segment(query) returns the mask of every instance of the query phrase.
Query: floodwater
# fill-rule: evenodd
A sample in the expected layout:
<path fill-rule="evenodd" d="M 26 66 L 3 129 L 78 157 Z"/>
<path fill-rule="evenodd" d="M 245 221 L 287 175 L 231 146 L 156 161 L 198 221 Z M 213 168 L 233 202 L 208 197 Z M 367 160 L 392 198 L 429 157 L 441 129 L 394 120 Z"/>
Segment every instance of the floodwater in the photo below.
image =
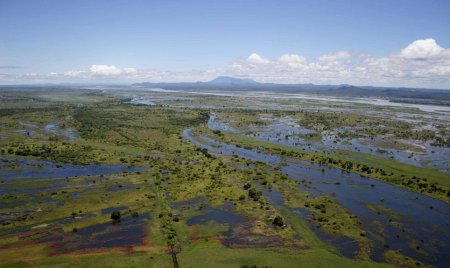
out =
<path fill-rule="evenodd" d="M 42 191 L 50 192 L 67 188 L 67 179 L 78 176 L 92 176 L 93 180 L 94 176 L 127 172 L 143 171 L 143 168 L 112 165 L 78 165 L 38 160 L 0 156 L 0 178 L 2 182 L 0 186 L 0 194 L 11 197 L 11 199 L 4 199 L 0 204 L 0 208 L 8 208 L 8 212 L 0 212 L 0 225 L 18 217 L 32 215 L 39 211 L 33 210 L 24 210 L 17 206 L 25 205 L 22 201 L 18 201 L 13 198 L 17 194 L 26 194 L 34 204 L 47 204 L 51 202 L 60 202 L 49 197 L 41 198 L 38 193 Z M 123 217 L 121 221 L 113 224 L 111 221 L 82 228 L 72 233 L 66 233 L 61 229 L 60 224 L 76 223 L 79 218 L 94 217 L 96 214 L 80 214 L 75 217 L 68 217 L 48 222 L 42 227 L 34 229 L 30 226 L 3 230 L 1 235 L 15 235 L 32 237 L 30 241 L 24 238 L 23 243 L 29 242 L 48 243 L 49 247 L 59 253 L 82 250 L 87 250 L 118 247 L 123 248 L 129 248 L 135 245 L 141 245 L 146 239 L 147 222 L 151 216 L 148 212 L 140 215 Z M 113 210 L 127 210 L 127 206 L 118 206 L 100 210 L 102 215 L 110 214 Z M 76 185 L 75 188 L 81 187 L 82 191 L 90 191 L 86 185 Z M 22 183 L 24 187 L 14 187 L 14 183 Z M 69 192 L 76 197 L 79 192 Z"/>
<path fill-rule="evenodd" d="M 310 222 L 308 222 L 309 227 L 313 230 L 320 239 L 335 246 L 338 251 L 344 256 L 349 258 L 353 258 L 358 250 L 358 243 L 350 238 L 341 236 L 330 235 L 326 233 L 322 230 L 318 228 Z M 296 214 L 297 214 L 301 217 L 306 219 L 311 217 L 313 213 L 305 209 L 299 208 L 291 208 L 286 206 L 282 194 L 272 187 L 270 189 L 262 187 L 258 182 L 254 182 L 263 193 L 270 200 L 273 205 L 280 207 L 285 208 Z"/>
<path fill-rule="evenodd" d="M 135 217 L 130 216 L 124 217 L 118 222 L 114 222 L 110 221 L 78 229 L 76 232 L 65 232 L 57 226 L 43 229 L 45 231 L 33 230 L 28 233 L 38 233 L 38 235 L 34 234 L 29 236 L 33 242 L 44 243 L 48 245 L 49 252 L 56 254 L 67 253 L 75 251 L 81 251 L 98 250 L 114 248 L 130 248 L 141 245 L 145 242 L 146 238 L 148 220 L 152 218 L 150 213 L 146 213 Z"/>
<path fill-rule="evenodd" d="M 227 124 L 219 121 L 220 120 L 216 120 L 218 116 L 215 114 L 211 114 L 209 119 L 208 122 L 208 128 L 216 130 L 228 131 L 230 132 L 239 133 L 239 130 L 233 128 Z"/>
<path fill-rule="evenodd" d="M 227 203 L 217 208 L 211 208 L 205 209 L 202 214 L 193 217 L 188 220 L 187 223 L 190 226 L 197 224 L 205 224 L 209 222 L 209 221 L 213 221 L 220 224 L 225 224 L 230 228 L 223 235 L 227 238 L 231 238 L 236 227 L 245 222 L 249 220 L 249 219 L 245 217 L 235 213 L 231 212 L 233 205 L 229 203 Z"/>
<path fill-rule="evenodd" d="M 75 239 L 66 244 L 66 251 L 77 250 L 81 250 L 105 248 L 126 247 L 130 247 L 142 244 L 145 239 L 145 237 L 147 226 L 147 220 L 151 218 L 150 212 L 136 217 L 127 216 L 117 223 L 108 222 L 83 228 L 78 230 L 72 235 Z"/>
<path fill-rule="evenodd" d="M 82 176 L 94 176 L 104 174 L 112 174 L 124 172 L 131 172 L 142 171 L 142 168 L 116 165 L 98 165 L 94 164 L 84 165 L 78 165 L 66 163 L 60 163 L 49 161 L 20 158 L 4 157 L 0 156 L 0 160 L 5 160 L 8 162 L 0 161 L 0 177 L 2 181 L 7 182 L 22 180 L 37 180 L 58 178 L 63 179 L 67 177 Z"/>
<path fill-rule="evenodd" d="M 276 247 L 283 246 L 283 239 L 278 236 L 267 236 L 255 233 L 251 231 L 250 223 L 251 219 L 238 214 L 233 211 L 234 207 L 231 203 L 225 203 L 224 205 L 214 208 L 207 208 L 199 215 L 193 217 L 188 220 L 187 223 L 190 227 L 197 224 L 206 224 L 211 221 L 228 227 L 228 230 L 222 233 L 223 240 L 222 242 L 224 246 L 235 248 L 241 248 L 256 247 L 261 248 L 266 247 Z"/>
<path fill-rule="evenodd" d="M 244 222 L 248 220 L 247 218 L 234 213 L 229 212 L 231 204 L 227 204 L 218 208 L 210 208 L 208 209 L 200 215 L 190 218 L 186 223 L 190 226 L 196 224 L 204 224 L 210 221 L 214 221 L 221 224 L 239 224 Z"/>
<path fill-rule="evenodd" d="M 184 137 L 199 146 L 213 152 L 230 156 L 234 155 L 254 161 L 260 161 L 275 166 L 281 166 L 283 173 L 297 180 L 308 179 L 311 183 L 308 188 L 303 189 L 317 195 L 332 195 L 343 206 L 361 221 L 369 239 L 373 240 L 374 246 L 372 258 L 377 261 L 382 261 L 382 253 L 389 249 L 401 250 L 403 254 L 428 264 L 443 267 L 450 262 L 450 206 L 446 203 L 429 197 L 405 190 L 395 186 L 338 169 L 318 165 L 294 159 L 288 159 L 260 152 L 256 150 L 241 148 L 200 135 L 196 138 L 192 135 L 191 130 L 187 129 L 183 133 Z M 369 209 L 367 205 L 378 205 L 388 209 L 399 216 L 392 220 L 392 215 L 379 214 Z"/>
<path fill-rule="evenodd" d="M 5 196 L 0 204 L 0 208 L 12 208 L 23 205 L 26 202 L 31 202 L 35 204 L 57 202 L 49 196 L 42 197 L 39 193 L 44 192 L 50 193 L 61 190 L 68 190 L 68 179 L 78 176 L 91 176 L 94 180 L 94 176 L 120 173 L 125 172 L 133 172 L 142 171 L 144 168 L 113 165 L 97 165 L 93 164 L 87 165 L 78 165 L 40 160 L 0 156 L 0 194 Z M 79 192 L 78 188 L 81 187 L 81 191 L 89 191 L 90 180 L 87 180 L 88 185 L 79 185 L 73 186 L 78 190 L 70 193 L 74 198 Z M 19 194 L 27 197 L 23 200 L 16 200 L 14 196 Z M 0 221 L 10 218 L 10 214 L 4 216 L 0 215 Z M 27 214 L 22 211 L 18 211 L 19 215 Z M 117 189 L 127 188 L 124 186 L 121 188 L 117 187 Z M 8 213 L 14 213 L 13 210 Z M 10 195 L 9 199 L 5 198 Z"/>
<path fill-rule="evenodd" d="M 150 89 L 141 89 L 142 93 L 146 91 L 159 93 L 163 92 L 167 94 L 179 94 L 204 95 L 214 96 L 231 97 L 257 98 L 276 99 L 298 99 L 307 101 L 309 100 L 318 102 L 331 103 L 329 102 L 338 103 L 363 104 L 377 106 L 405 108 L 412 108 L 427 112 L 448 115 L 450 114 L 450 107 L 446 106 L 419 104 L 407 103 L 391 102 L 387 99 L 367 97 L 366 98 L 350 97 L 345 97 L 323 96 L 310 94 L 270 92 L 266 91 L 237 92 L 233 91 L 207 91 L 171 90 L 154 89 L 148 88 Z M 144 98 L 152 98 L 151 95 L 146 94 L 141 96 Z"/>
<path fill-rule="evenodd" d="M 62 129 L 60 126 L 61 126 L 61 123 L 59 122 L 51 122 L 44 126 L 44 130 L 49 133 L 51 133 L 59 136 L 63 136 L 67 138 L 69 140 L 75 140 L 79 139 L 79 137 L 75 130 L 71 128 Z"/>
<path fill-rule="evenodd" d="M 310 134 L 316 132 L 312 130 L 305 128 L 298 124 L 296 120 L 289 117 L 277 118 L 267 126 L 252 126 L 252 132 L 246 135 L 261 141 L 274 143 L 315 152 L 321 151 L 338 150 L 348 150 L 370 154 L 379 157 L 387 159 L 391 158 L 403 163 L 424 167 L 433 167 L 450 174 L 450 163 L 446 160 L 450 158 L 450 150 L 445 147 L 432 146 L 430 142 L 426 142 L 411 140 L 404 140 L 403 143 L 410 143 L 423 148 L 424 152 L 413 152 L 388 148 L 381 148 L 375 144 L 384 142 L 385 140 L 393 140 L 393 137 L 360 138 L 348 138 L 336 139 L 335 135 L 340 131 L 357 131 L 357 129 L 337 129 L 333 131 L 321 132 L 321 137 L 319 141 L 308 141 L 297 136 L 300 134 Z M 227 131 L 237 133 L 242 132 L 233 128 L 226 123 L 220 121 L 218 116 L 213 113 L 208 122 L 209 129 Z"/>

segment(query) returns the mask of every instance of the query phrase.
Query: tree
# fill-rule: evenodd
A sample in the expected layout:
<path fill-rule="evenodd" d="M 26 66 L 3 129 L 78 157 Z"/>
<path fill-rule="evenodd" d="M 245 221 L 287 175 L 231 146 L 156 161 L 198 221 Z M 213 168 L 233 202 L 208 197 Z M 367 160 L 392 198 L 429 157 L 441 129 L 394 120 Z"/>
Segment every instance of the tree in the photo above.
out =
<path fill-rule="evenodd" d="M 121 216 L 121 212 L 117 210 L 113 210 L 115 211 L 112 211 L 111 216 L 110 218 L 115 221 L 120 221 Z"/>
<path fill-rule="evenodd" d="M 282 217 L 280 216 L 276 216 L 273 221 L 273 224 L 276 226 L 280 226 L 280 227 L 284 225 L 284 222 Z"/>

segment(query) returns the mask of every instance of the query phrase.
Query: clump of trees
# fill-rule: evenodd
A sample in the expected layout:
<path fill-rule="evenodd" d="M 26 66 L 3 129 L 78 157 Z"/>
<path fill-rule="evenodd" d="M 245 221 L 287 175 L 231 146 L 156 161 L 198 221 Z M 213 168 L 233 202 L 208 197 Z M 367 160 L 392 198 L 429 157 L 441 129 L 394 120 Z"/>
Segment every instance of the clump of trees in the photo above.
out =
<path fill-rule="evenodd" d="M 262 192 L 257 190 L 254 188 L 250 188 L 248 192 L 249 199 L 250 198 L 254 200 L 254 201 L 258 201 L 262 195 Z"/>
<path fill-rule="evenodd" d="M 209 158 L 213 158 L 214 157 L 210 154 L 206 148 L 202 148 L 201 150 L 201 148 L 197 148 L 196 150 L 202 153 L 205 157 Z"/>

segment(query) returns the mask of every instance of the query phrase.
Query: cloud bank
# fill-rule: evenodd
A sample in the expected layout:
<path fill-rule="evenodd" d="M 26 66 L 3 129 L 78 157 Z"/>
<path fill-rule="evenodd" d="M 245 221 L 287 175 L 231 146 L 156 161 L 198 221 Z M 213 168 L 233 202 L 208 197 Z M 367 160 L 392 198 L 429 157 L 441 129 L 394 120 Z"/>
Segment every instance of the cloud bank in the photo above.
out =
<path fill-rule="evenodd" d="M 147 81 L 158 82 L 203 81 L 209 80 L 221 75 L 249 78 L 261 82 L 290 83 L 341 84 L 392 86 L 445 88 L 450 89 L 450 49 L 441 47 L 433 38 L 414 41 L 401 50 L 384 57 L 374 57 L 368 54 L 348 51 L 339 51 L 323 55 L 311 61 L 299 54 L 284 54 L 274 58 L 267 58 L 254 52 L 244 59 L 232 61 L 229 65 L 222 68 L 184 72 L 138 69 L 131 67 L 118 68 L 114 65 L 92 64 L 88 70 L 71 70 L 61 73 L 52 72 L 47 74 L 28 73 L 23 75 L 15 76 L 0 74 L 0 83 L 15 82 L 105 82 L 122 82 L 126 83 Z"/>

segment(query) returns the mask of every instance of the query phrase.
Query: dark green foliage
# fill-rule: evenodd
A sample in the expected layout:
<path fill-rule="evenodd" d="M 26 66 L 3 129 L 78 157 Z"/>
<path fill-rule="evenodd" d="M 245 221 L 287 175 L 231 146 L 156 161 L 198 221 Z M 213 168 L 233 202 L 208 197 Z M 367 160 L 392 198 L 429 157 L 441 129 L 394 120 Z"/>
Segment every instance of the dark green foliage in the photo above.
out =
<path fill-rule="evenodd" d="M 117 210 L 115 210 L 111 212 L 111 214 L 110 218 L 115 221 L 119 221 L 121 218 L 121 212 Z"/>
<path fill-rule="evenodd" d="M 274 224 L 272 225 L 278 226 L 280 227 L 284 225 L 284 221 L 282 217 L 278 215 L 278 216 L 275 217 L 272 223 Z"/>
<path fill-rule="evenodd" d="M 250 183 L 246 183 L 243 187 L 244 190 L 247 190 L 251 188 L 251 184 Z"/>
<path fill-rule="evenodd" d="M 262 194 L 262 192 L 255 189 L 256 188 L 251 188 L 248 193 L 248 196 L 255 201 L 258 201 L 260 198 Z"/>

